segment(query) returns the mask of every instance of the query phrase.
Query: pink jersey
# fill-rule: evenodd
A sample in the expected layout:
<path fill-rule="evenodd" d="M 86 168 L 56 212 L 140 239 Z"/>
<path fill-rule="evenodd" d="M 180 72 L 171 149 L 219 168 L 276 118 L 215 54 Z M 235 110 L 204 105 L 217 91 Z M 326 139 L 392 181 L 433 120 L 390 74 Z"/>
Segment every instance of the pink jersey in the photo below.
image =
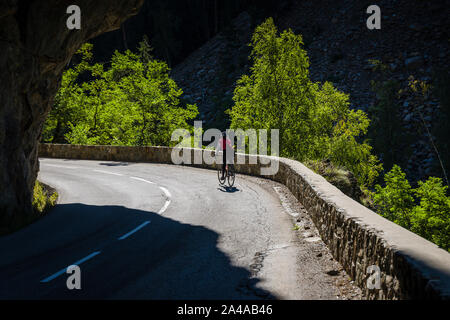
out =
<path fill-rule="evenodd" d="M 223 146 L 222 147 L 221 150 L 226 150 L 227 146 L 230 148 L 232 148 L 232 146 L 231 142 L 229 138 L 223 139 L 223 137 L 221 137 L 221 139 L 219 141 L 219 145 Z"/>

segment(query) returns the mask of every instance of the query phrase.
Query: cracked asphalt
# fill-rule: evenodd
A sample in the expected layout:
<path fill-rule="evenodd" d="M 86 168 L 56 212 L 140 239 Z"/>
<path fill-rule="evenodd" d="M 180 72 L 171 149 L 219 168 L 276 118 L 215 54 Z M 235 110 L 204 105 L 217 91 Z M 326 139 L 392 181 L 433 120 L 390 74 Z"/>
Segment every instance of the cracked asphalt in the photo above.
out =
<path fill-rule="evenodd" d="M 265 179 L 237 175 L 235 185 L 232 189 L 219 186 L 216 171 L 173 165 L 54 159 L 40 159 L 39 180 L 55 188 L 60 195 L 58 205 L 49 213 L 31 225 L 13 234 L 0 238 L 0 299 L 362 299 L 361 291 L 353 284 L 322 242 L 307 213 L 284 186 Z M 79 265 L 81 272 L 81 290 L 69 290 L 66 285 L 67 277 L 66 268 L 73 264 Z"/>

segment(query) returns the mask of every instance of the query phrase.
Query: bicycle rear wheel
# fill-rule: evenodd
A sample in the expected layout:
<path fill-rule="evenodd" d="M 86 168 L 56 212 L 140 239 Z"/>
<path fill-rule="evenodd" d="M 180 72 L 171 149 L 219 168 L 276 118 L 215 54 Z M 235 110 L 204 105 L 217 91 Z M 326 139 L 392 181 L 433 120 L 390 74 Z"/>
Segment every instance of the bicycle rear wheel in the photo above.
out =
<path fill-rule="evenodd" d="M 226 176 L 224 176 L 223 180 L 222 177 L 222 170 L 220 166 L 217 171 L 218 175 L 219 184 L 222 185 L 224 185 L 226 181 Z"/>

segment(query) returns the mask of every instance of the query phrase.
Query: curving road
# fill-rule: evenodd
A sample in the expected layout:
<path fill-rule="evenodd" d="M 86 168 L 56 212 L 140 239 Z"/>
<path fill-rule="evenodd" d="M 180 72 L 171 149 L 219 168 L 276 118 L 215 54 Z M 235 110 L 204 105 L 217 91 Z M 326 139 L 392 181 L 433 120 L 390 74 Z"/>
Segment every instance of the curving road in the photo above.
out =
<path fill-rule="evenodd" d="M 277 193 L 261 184 L 255 183 L 251 178 L 238 175 L 234 189 L 219 188 L 215 171 L 172 165 L 50 159 L 41 159 L 39 180 L 56 188 L 60 196 L 57 206 L 46 216 L 29 226 L 13 234 L 0 238 L 0 298 L 5 299 L 90 299 L 94 298 L 123 299 L 286 299 L 336 298 L 337 289 L 323 274 L 311 271 L 311 263 L 299 263 L 299 254 L 304 250 L 293 227 L 292 217 L 288 215 Z M 66 284 L 67 278 L 66 267 L 75 263 L 81 267 L 81 290 L 68 290 Z"/>

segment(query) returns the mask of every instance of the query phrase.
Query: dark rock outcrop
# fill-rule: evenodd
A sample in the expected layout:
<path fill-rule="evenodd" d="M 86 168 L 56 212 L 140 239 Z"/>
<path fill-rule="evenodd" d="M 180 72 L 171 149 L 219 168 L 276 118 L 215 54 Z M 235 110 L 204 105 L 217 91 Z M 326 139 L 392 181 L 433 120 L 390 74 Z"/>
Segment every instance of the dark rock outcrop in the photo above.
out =
<path fill-rule="evenodd" d="M 43 124 L 52 104 L 52 100 L 59 86 L 62 72 L 74 53 L 85 41 L 98 35 L 118 28 L 126 18 L 137 13 L 144 0 L 98 0 L 94 1 L 84 0 L 73 1 L 61 0 L 0 0 L 0 7 L 0 189 L 0 228 L 5 228 L 18 223 L 33 214 L 31 206 L 31 192 L 38 170 L 37 148 Z M 66 12 L 67 6 L 77 4 L 81 9 L 81 30 L 67 30 L 66 21 L 69 16 Z"/>

